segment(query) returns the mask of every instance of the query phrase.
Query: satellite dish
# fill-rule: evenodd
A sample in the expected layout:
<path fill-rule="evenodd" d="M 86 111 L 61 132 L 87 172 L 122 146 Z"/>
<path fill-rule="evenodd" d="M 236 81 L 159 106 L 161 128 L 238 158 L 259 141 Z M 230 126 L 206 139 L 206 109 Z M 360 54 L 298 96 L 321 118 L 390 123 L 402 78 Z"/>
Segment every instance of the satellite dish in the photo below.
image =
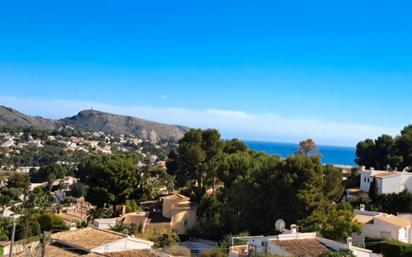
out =
<path fill-rule="evenodd" d="M 281 232 L 283 232 L 285 229 L 286 224 L 284 220 L 282 219 L 278 219 L 275 223 L 276 230 L 277 230 Z"/>

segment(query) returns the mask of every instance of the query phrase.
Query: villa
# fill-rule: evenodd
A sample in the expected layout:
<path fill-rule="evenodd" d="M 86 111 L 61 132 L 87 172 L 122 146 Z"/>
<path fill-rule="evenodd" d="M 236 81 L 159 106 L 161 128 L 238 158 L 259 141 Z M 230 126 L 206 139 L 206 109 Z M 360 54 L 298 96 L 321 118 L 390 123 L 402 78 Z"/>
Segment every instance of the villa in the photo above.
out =
<path fill-rule="evenodd" d="M 361 167 L 360 178 L 360 188 L 362 192 L 369 192 L 370 185 L 374 177 L 376 178 L 378 187 L 378 193 L 380 194 L 397 193 L 401 192 L 405 190 L 412 192 L 412 173 L 405 171 L 400 172 L 398 171 L 391 171 L 375 170 L 373 167 L 366 171 L 365 167 Z"/>
<path fill-rule="evenodd" d="M 348 237 L 347 244 L 343 244 L 339 242 L 319 237 L 318 237 L 316 232 L 303 233 L 297 232 L 297 225 L 291 225 L 291 228 L 283 233 L 275 236 L 257 236 L 247 237 L 247 245 L 234 246 L 230 247 L 229 253 L 229 257 L 246 257 L 251 256 L 255 253 L 264 254 L 268 254 L 276 256 L 294 256 L 317 257 L 326 252 L 333 251 L 338 251 L 342 249 L 349 249 L 357 257 L 376 257 L 380 255 L 374 253 L 370 250 L 358 247 L 352 245 L 352 239 Z"/>

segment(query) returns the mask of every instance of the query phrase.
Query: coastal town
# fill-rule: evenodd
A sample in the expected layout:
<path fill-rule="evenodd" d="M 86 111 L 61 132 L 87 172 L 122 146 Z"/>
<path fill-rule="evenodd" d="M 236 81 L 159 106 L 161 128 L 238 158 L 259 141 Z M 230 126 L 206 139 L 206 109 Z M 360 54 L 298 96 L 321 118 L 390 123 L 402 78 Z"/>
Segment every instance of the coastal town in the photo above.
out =
<path fill-rule="evenodd" d="M 362 154 L 358 151 L 357 161 L 360 167 L 321 164 L 322 154 L 313 139 L 302 141 L 295 154 L 286 158 L 252 151 L 239 139 L 221 140 L 218 131 L 191 129 L 177 142 L 158 141 L 155 130 L 135 136 L 109 134 L 102 132 L 80 132 L 67 126 L 53 131 L 3 126 L 0 135 L 1 166 L 0 253 L 5 256 L 186 256 L 225 256 L 234 257 L 257 256 L 387 256 L 394 248 L 407 249 L 412 242 L 412 176 L 407 167 L 400 171 L 396 169 L 378 170 L 366 165 Z"/>
<path fill-rule="evenodd" d="M 53 0 L 15 1 L 1 0 L 0 5 L 0 257 L 412 257 L 412 1 L 305 1 L 239 0 L 175 1 Z"/>

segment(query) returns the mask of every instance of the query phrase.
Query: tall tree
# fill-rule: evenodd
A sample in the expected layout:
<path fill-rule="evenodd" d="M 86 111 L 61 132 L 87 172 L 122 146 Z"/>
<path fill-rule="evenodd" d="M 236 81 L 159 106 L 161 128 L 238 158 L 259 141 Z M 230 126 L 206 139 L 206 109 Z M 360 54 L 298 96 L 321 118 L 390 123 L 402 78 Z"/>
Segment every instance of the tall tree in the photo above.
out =
<path fill-rule="evenodd" d="M 376 163 L 375 162 L 375 144 L 373 140 L 371 139 L 366 139 L 366 140 L 359 142 L 356 147 L 356 157 L 355 161 L 358 165 L 363 166 L 367 168 L 374 167 Z"/>
<path fill-rule="evenodd" d="M 116 206 L 125 202 L 135 191 L 138 184 L 139 174 L 137 171 L 137 162 L 135 156 L 125 155 L 95 155 L 85 158 L 78 166 L 77 173 L 82 183 L 85 183 L 88 187 L 86 195 L 86 200 L 100 208 L 109 205 L 115 210 Z"/>
<path fill-rule="evenodd" d="M 369 193 L 368 191 L 368 195 L 370 199 L 370 200 L 375 201 L 377 198 L 379 193 L 378 192 L 378 186 L 376 177 L 374 175 L 372 182 L 370 184 Z"/>
<path fill-rule="evenodd" d="M 313 154 L 318 154 L 319 150 L 319 149 L 315 142 L 311 139 L 306 139 L 308 140 L 301 141 L 297 150 L 296 149 L 296 154 L 299 155 L 307 155 L 312 153 Z"/>
<path fill-rule="evenodd" d="M 12 188 L 20 190 L 20 193 L 23 194 L 27 194 L 30 188 L 30 179 L 28 175 L 26 174 L 16 173 L 12 173 L 14 174 L 10 175 L 7 181 L 7 186 L 8 188 Z"/>
<path fill-rule="evenodd" d="M 334 165 L 326 165 L 324 168 L 324 178 L 325 182 L 324 186 L 323 191 L 327 199 L 331 201 L 338 202 L 343 196 L 344 188 L 343 183 L 343 179 L 342 170 L 333 166 Z"/>
<path fill-rule="evenodd" d="M 198 200 L 200 200 L 205 185 L 212 186 L 216 183 L 216 173 L 221 153 L 223 148 L 223 144 L 218 131 L 213 129 L 204 130 L 198 129 L 190 129 L 179 142 L 179 146 L 177 150 L 177 155 L 173 156 L 174 160 L 170 162 L 168 166 L 175 170 L 170 172 L 175 175 L 178 184 L 184 184 L 188 186 L 193 186 L 193 182 L 195 182 L 194 190 Z"/>

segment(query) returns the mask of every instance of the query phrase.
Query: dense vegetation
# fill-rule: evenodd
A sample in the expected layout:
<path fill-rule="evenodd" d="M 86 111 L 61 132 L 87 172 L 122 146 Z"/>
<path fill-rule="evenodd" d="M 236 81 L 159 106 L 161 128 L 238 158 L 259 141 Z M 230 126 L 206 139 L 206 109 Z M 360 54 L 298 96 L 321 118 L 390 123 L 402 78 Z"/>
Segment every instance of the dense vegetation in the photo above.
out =
<path fill-rule="evenodd" d="M 374 140 L 372 139 L 367 139 L 357 144 L 356 155 L 356 163 L 367 168 L 373 167 L 380 170 L 393 169 L 402 170 L 405 168 L 412 166 L 412 124 L 404 128 L 398 136 L 394 137 L 387 135 L 383 135 Z"/>
<path fill-rule="evenodd" d="M 341 199 L 343 190 L 342 179 L 342 172 L 338 169 L 320 164 L 320 155 L 310 155 L 311 150 L 300 150 L 294 155 L 282 160 L 279 156 L 273 156 L 248 150 L 244 143 L 237 140 L 223 141 L 216 130 L 207 130 L 191 129 L 179 142 L 179 147 L 175 153 L 171 153 L 167 164 L 169 172 L 176 177 L 177 184 L 188 194 L 199 203 L 198 215 L 200 224 L 191 231 L 192 235 L 206 238 L 219 239 L 225 234 L 247 231 L 252 234 L 269 234 L 276 233 L 274 225 L 276 220 L 282 218 L 289 224 L 295 223 L 299 224 L 302 231 L 309 231 L 320 230 L 322 234 L 334 239 L 343 239 L 355 231 L 360 230 L 358 224 L 352 222 L 352 212 L 350 206 L 342 204 L 334 204 Z M 212 189 L 213 195 L 204 194 L 208 188 Z"/>
<path fill-rule="evenodd" d="M 218 240 L 222 240 L 225 235 L 245 233 L 253 234 L 270 234 L 277 233 L 274 224 L 277 219 L 284 219 L 288 225 L 297 223 L 302 231 L 319 231 L 322 235 L 331 239 L 344 239 L 360 229 L 358 224 L 352 221 L 353 213 L 350 205 L 341 203 L 344 187 L 341 170 L 331 166 L 321 164 L 321 157 L 315 143 L 311 140 L 302 141 L 296 154 L 283 159 L 278 156 L 252 151 L 240 140 L 222 140 L 218 131 L 211 129 L 206 130 L 192 129 L 179 142 L 178 148 L 168 153 L 167 170 L 151 164 L 138 153 L 105 155 L 99 154 L 89 154 L 78 160 L 78 166 L 57 164 L 57 160 L 64 156 L 52 157 L 60 151 L 56 149 L 39 153 L 46 155 L 48 160 L 41 163 L 41 168 L 30 172 L 29 176 L 14 174 L 10 176 L 0 198 L 3 204 L 18 201 L 22 194 L 27 196 L 21 211 L 23 215 L 18 225 L 19 237 L 37 235 L 42 232 L 66 229 L 57 218 L 50 213 L 50 192 L 54 181 L 68 175 L 75 175 L 81 181 L 73 185 L 69 194 L 76 197 L 84 195 L 88 201 L 97 207 L 90 214 L 92 218 L 115 216 L 119 214 L 121 205 L 126 205 L 129 210 L 134 211 L 138 209 L 137 201 L 156 199 L 163 190 L 177 190 L 190 197 L 198 206 L 199 224 L 190 230 L 190 236 Z M 49 186 L 44 190 L 39 188 L 29 193 L 28 186 L 30 182 L 47 182 Z M 129 233 L 139 233 L 139 227 L 125 227 L 120 224 L 115 229 Z M 0 235 L 9 236 L 9 228 L 3 225 Z M 169 236 L 157 235 L 160 241 L 170 242 Z M 218 251 L 209 253 L 217 256 Z"/>
<path fill-rule="evenodd" d="M 139 155 L 91 155 L 86 158 L 80 163 L 76 172 L 76 176 L 80 178 L 81 182 L 86 185 L 86 200 L 93 204 L 99 209 L 112 207 L 113 211 L 112 215 L 116 215 L 117 207 L 120 205 L 138 200 L 144 200 L 155 199 L 159 194 L 160 188 L 172 189 L 173 185 L 173 178 L 167 174 L 166 170 L 147 165 L 140 170 L 137 166 Z"/>

